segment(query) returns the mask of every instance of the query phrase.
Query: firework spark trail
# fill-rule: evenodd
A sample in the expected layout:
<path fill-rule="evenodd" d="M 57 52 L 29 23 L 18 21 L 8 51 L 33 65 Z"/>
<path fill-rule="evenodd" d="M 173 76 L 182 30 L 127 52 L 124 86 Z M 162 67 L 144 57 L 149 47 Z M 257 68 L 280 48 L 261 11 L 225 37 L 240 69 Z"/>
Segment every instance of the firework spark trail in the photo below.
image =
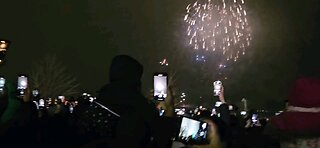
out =
<path fill-rule="evenodd" d="M 247 47 L 250 46 L 251 36 L 251 30 L 247 20 L 247 13 L 244 8 L 245 0 L 198 0 L 192 4 L 189 4 L 186 8 L 186 14 L 184 20 L 188 25 L 187 29 L 188 43 L 196 50 L 204 50 L 208 51 L 211 50 L 220 53 L 226 56 L 226 60 L 232 60 L 237 61 L 241 55 L 245 55 Z"/>

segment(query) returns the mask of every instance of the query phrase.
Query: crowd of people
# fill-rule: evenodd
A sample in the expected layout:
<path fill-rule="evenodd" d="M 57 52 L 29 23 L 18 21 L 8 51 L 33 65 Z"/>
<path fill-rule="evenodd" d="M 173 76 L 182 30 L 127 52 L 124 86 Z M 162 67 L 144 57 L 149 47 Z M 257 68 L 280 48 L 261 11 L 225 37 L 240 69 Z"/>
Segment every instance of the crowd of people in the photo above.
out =
<path fill-rule="evenodd" d="M 209 148 L 220 148 L 224 147 L 231 148 L 264 148 L 293 147 L 320 148 L 320 78 L 316 76 L 308 76 L 299 78 L 294 84 L 289 94 L 288 105 L 280 115 L 272 117 L 269 121 L 254 118 L 254 112 L 249 112 L 245 118 L 240 117 L 239 112 L 236 108 L 230 109 L 227 101 L 224 97 L 224 87 L 218 97 L 222 104 L 217 109 L 218 114 L 212 114 L 211 110 L 199 110 L 192 114 L 192 118 L 207 123 L 202 125 L 204 130 L 208 125 L 207 142 L 202 144 L 188 143 L 182 142 L 176 139 L 182 117 L 176 114 L 174 102 L 175 99 L 169 85 L 167 98 L 159 103 L 143 95 L 141 91 L 141 79 L 143 72 L 143 67 L 138 61 L 127 55 L 120 55 L 113 58 L 110 68 L 109 83 L 102 87 L 98 93 L 96 100 L 85 97 L 78 98 L 76 105 L 59 101 L 48 106 L 42 107 L 34 103 L 30 91 L 26 90 L 25 96 L 17 96 L 16 86 L 7 81 L 0 98 L 0 137 L 1 147 L 17 147 L 21 145 L 29 147 L 101 147 L 120 148 L 125 147 L 136 148 L 179 148 L 186 147 Z M 165 112 L 160 117 L 159 104 Z"/>

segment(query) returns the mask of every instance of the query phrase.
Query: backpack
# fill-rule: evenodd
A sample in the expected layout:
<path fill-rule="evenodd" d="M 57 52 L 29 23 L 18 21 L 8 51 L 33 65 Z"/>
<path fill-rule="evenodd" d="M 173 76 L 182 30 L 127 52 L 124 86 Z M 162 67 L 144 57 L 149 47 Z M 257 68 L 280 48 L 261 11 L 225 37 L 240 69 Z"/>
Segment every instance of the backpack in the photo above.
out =
<path fill-rule="evenodd" d="M 98 102 L 94 101 L 92 101 L 92 102 L 84 104 L 82 105 L 84 106 L 79 107 L 79 110 L 75 111 L 76 116 L 77 120 L 76 125 L 78 129 L 80 135 L 84 136 L 86 140 L 91 140 L 104 138 L 108 139 L 109 138 L 113 138 L 115 134 L 115 131 L 120 115 L 119 115 L 103 105 Z"/>

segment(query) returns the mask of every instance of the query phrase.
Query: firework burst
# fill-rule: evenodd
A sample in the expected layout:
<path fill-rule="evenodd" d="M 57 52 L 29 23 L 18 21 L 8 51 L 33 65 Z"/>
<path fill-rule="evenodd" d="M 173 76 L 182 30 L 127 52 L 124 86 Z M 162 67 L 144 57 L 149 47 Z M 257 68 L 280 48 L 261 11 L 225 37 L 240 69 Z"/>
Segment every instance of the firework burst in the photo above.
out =
<path fill-rule="evenodd" d="M 241 55 L 245 55 L 246 49 L 250 46 L 251 36 L 251 30 L 247 18 L 247 13 L 244 7 L 244 0 L 197 0 L 195 3 L 189 4 L 186 8 L 186 13 L 184 19 L 188 26 L 187 28 L 188 44 L 196 50 L 201 50 L 212 51 L 226 56 L 226 60 L 232 60 L 237 61 Z"/>

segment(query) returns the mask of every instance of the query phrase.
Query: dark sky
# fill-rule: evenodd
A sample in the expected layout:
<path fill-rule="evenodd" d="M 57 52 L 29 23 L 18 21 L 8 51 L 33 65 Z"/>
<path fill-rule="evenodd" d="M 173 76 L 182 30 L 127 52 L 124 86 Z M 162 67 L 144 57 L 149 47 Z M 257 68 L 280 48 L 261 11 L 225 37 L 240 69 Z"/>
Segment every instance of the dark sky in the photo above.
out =
<path fill-rule="evenodd" d="M 92 1 L 86 0 L 35 0 L 23 1 L 13 0 L 7 1 L 1 0 L 1 8 L 0 37 L 12 41 L 7 57 L 7 63 L 0 68 L 1 75 L 14 79 L 18 73 L 28 73 L 33 67 L 33 63 L 41 60 L 44 55 L 55 54 L 59 60 L 67 67 L 70 73 L 76 76 L 81 85 L 81 89 L 87 89 L 92 92 L 97 90 L 108 81 L 108 69 L 111 59 L 117 54 L 128 54 L 138 59 L 145 67 L 145 74 L 143 78 L 145 91 L 152 86 L 152 72 L 163 70 L 157 63 L 164 58 L 168 58 L 171 65 L 164 70 L 176 73 L 177 91 L 189 93 L 189 100 L 194 103 L 204 102 L 210 105 L 213 101 L 211 94 L 211 87 L 215 74 L 210 65 L 197 65 L 192 61 L 193 51 L 185 45 L 184 26 L 183 19 L 185 7 L 193 0 L 117 0 L 113 1 L 99 0 Z M 253 31 L 253 41 L 247 55 L 238 62 L 229 66 L 225 73 L 228 79 L 224 81 L 227 98 L 236 104 L 245 96 L 249 101 L 249 105 L 254 107 L 277 108 L 281 107 L 284 99 L 286 99 L 288 89 L 293 80 L 298 76 L 300 69 L 317 66 L 316 54 L 319 53 L 317 44 L 318 38 L 318 21 L 319 2 L 315 0 L 302 1 L 298 0 L 247 0 L 248 19 Z M 203 100 L 198 100 L 201 95 Z"/>

